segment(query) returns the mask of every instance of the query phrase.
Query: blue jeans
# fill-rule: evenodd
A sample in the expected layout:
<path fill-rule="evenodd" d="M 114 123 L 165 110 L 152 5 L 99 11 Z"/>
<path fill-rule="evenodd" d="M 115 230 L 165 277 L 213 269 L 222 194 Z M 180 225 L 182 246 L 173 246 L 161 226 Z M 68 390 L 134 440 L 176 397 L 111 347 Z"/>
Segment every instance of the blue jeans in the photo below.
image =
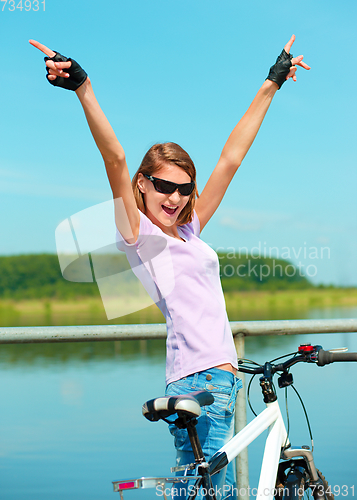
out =
<path fill-rule="evenodd" d="M 196 428 L 203 452 L 207 461 L 234 435 L 234 412 L 237 393 L 242 386 L 241 380 L 230 372 L 216 368 L 212 368 L 202 372 L 196 373 L 169 384 L 166 388 L 166 395 L 176 395 L 188 393 L 200 390 L 206 390 L 212 393 L 215 400 L 213 404 L 201 408 L 202 412 L 198 420 Z M 231 493 L 236 491 L 234 460 L 230 464 L 212 477 L 213 487 L 218 494 L 217 499 L 234 499 L 237 497 Z M 175 438 L 175 445 L 177 453 L 176 460 L 176 465 L 186 465 L 195 461 L 188 434 L 186 429 L 178 429 L 174 424 L 170 424 L 169 429 L 171 433 Z M 173 500 L 186 498 L 185 488 L 183 483 L 176 488 L 177 495 L 173 494 Z M 176 474 L 182 475 L 183 471 Z"/>

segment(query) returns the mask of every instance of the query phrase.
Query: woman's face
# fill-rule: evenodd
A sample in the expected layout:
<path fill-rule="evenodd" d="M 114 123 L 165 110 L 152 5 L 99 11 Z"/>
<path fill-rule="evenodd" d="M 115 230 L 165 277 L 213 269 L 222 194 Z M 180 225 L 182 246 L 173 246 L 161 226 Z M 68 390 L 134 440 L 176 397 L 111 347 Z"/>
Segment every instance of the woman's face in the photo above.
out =
<path fill-rule="evenodd" d="M 173 194 L 164 194 L 156 191 L 152 182 L 141 174 L 139 174 L 138 183 L 139 189 L 144 195 L 146 210 L 146 214 L 156 225 L 169 227 L 175 224 L 179 215 L 189 201 L 190 196 L 182 196 L 177 189 Z M 155 177 L 179 184 L 190 183 L 192 178 L 181 168 L 176 165 L 168 163 L 158 171 L 151 174 Z"/>

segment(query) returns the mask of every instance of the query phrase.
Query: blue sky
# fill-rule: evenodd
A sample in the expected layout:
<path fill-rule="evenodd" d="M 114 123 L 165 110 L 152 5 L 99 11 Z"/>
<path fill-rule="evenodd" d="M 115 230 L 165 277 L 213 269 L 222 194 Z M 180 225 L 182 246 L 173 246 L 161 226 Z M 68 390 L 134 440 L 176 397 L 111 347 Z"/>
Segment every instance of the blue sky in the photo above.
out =
<path fill-rule="evenodd" d="M 219 209 L 202 234 L 203 239 L 216 248 L 229 250 L 241 248 L 271 250 L 272 255 L 289 255 L 293 263 L 308 266 L 314 282 L 357 286 L 357 181 L 355 63 L 357 4 L 351 0 L 335 2 L 325 0 L 280 2 L 216 0 L 117 1 L 47 0 L 44 11 L 41 2 L 38 11 L 10 10 L 11 3 L 0 5 L 0 49 L 2 65 L 1 94 L 0 204 L 1 216 L 0 255 L 46 252 L 55 252 L 55 229 L 60 222 L 75 213 L 110 199 L 111 193 L 101 158 L 96 149 L 75 94 L 49 85 L 46 80 L 42 54 L 28 44 L 28 39 L 33 38 L 79 62 L 90 75 L 97 97 L 125 150 L 130 171 L 133 176 L 147 149 L 156 142 L 175 141 L 190 153 L 198 169 L 198 186 L 201 191 L 217 161 L 226 139 L 250 103 L 282 48 L 293 32 L 297 37 L 291 53 L 303 55 L 312 68 L 309 72 L 299 69 L 297 82 L 288 81 L 276 95 L 256 140 L 235 177 Z"/>

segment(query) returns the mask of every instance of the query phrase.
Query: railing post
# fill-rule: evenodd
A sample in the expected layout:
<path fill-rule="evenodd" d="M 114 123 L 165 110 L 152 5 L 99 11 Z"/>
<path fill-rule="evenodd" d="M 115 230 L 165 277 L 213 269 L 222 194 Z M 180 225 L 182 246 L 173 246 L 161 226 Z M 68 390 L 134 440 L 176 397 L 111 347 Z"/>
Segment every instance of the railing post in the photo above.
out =
<path fill-rule="evenodd" d="M 246 447 L 239 455 L 236 462 L 237 482 L 239 493 L 239 500 L 249 500 L 249 475 L 248 454 L 248 450 Z M 239 373 L 240 378 L 242 379 L 243 387 L 238 393 L 235 415 L 235 432 L 237 433 L 245 427 L 247 423 L 246 412 L 246 406 L 245 373 Z M 238 359 L 244 358 L 244 334 L 238 333 L 234 338 Z"/>

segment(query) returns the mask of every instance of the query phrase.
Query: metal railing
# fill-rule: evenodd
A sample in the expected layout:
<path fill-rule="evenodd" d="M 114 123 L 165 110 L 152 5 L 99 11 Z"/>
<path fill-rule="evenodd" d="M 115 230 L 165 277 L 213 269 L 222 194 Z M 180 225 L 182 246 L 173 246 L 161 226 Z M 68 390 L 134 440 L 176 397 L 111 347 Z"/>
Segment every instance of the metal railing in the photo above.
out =
<path fill-rule="evenodd" d="M 29 343 L 65 342 L 131 340 L 137 340 L 166 338 L 166 324 L 112 325 L 86 326 L 57 326 L 35 327 L 0 327 L 0 344 Z M 284 335 L 314 333 L 330 333 L 357 332 L 357 319 L 328 319 L 324 320 L 287 320 L 265 321 L 254 321 L 230 322 L 233 335 L 241 334 L 245 336 L 272 335 Z"/>
<path fill-rule="evenodd" d="M 35 343 L 80 342 L 130 340 L 144 340 L 166 338 L 166 324 L 147 324 L 139 325 L 134 325 L 69 326 L 31 327 L 0 327 L 0 344 Z M 244 358 L 244 337 L 249 336 L 272 335 L 286 335 L 326 333 L 348 333 L 357 332 L 357 319 L 327 319 L 323 320 L 290 320 L 230 322 L 234 337 L 238 358 Z M 240 500 L 249 500 L 249 494 L 248 449 L 244 449 L 240 454 L 237 463 L 237 477 L 239 490 L 246 493 L 240 495 Z M 238 393 L 235 419 L 236 433 L 246 426 L 246 413 L 245 382 L 244 374 L 240 373 L 243 383 L 243 390 Z"/>

